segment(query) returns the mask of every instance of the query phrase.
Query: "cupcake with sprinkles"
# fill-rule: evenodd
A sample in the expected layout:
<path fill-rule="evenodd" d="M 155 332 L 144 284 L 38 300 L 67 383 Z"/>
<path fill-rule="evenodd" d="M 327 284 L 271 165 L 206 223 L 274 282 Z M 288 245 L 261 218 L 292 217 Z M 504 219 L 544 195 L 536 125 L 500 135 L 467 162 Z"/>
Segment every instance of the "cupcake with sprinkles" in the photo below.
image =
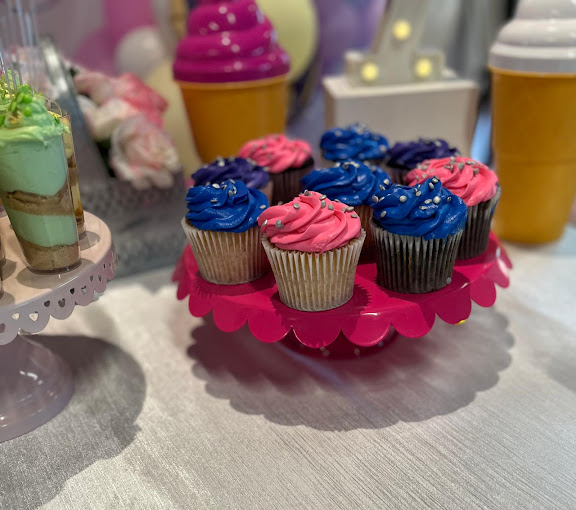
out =
<path fill-rule="evenodd" d="M 391 291 L 405 293 L 425 293 L 439 290 L 451 282 L 457 252 L 467 216 L 467 207 L 461 199 L 444 188 L 438 178 L 433 177 L 414 187 L 396 185 L 376 193 L 377 202 L 372 205 L 374 212 L 371 226 L 376 248 L 377 274 L 378 284 Z"/>
<path fill-rule="evenodd" d="M 239 156 L 248 159 L 258 165 L 265 167 L 269 173 L 273 184 L 273 195 L 271 203 L 276 204 L 290 201 L 300 193 L 302 178 L 312 170 L 314 162 L 310 145 L 305 140 L 292 140 L 283 135 L 269 135 L 269 136 L 248 142 L 240 149 Z"/>
<path fill-rule="evenodd" d="M 416 169 L 407 174 L 406 179 L 409 185 L 416 185 L 431 177 L 437 177 L 445 188 L 462 199 L 468 208 L 468 218 L 458 253 L 458 259 L 468 259 L 481 255 L 486 249 L 488 245 L 492 219 L 500 197 L 501 191 L 496 173 L 484 164 L 469 158 L 457 157 L 452 157 L 425 161 Z"/>
<path fill-rule="evenodd" d="M 378 168 L 374 171 L 364 163 L 353 161 L 347 161 L 342 163 L 338 163 L 330 168 L 318 169 L 313 171 L 303 179 L 303 188 L 321 193 L 329 199 L 355 208 L 355 212 L 359 215 L 362 226 L 366 232 L 366 238 L 363 249 L 364 256 L 370 254 L 372 247 L 372 237 L 370 229 L 370 222 L 373 212 L 370 206 L 373 202 L 376 191 L 383 190 L 391 185 L 391 181 L 387 173 Z"/>
<path fill-rule="evenodd" d="M 336 308 L 348 302 L 353 294 L 356 269 L 366 234 L 361 227 L 360 219 L 352 207 L 330 200 L 320 193 L 307 191 L 286 204 L 272 207 L 263 212 L 258 221 L 263 233 L 262 243 L 272 267 L 278 287 L 280 299 L 288 307 L 304 311 L 321 311 Z"/>
<path fill-rule="evenodd" d="M 386 169 L 392 178 L 393 182 L 400 184 L 406 184 L 405 179 L 407 173 L 415 168 L 426 160 L 450 157 L 458 155 L 458 150 L 442 139 L 431 139 L 419 138 L 418 140 L 407 142 L 397 142 L 388 151 L 386 163 Z"/>
<path fill-rule="evenodd" d="M 261 243 L 258 225 L 258 218 L 268 207 L 268 200 L 262 192 L 247 187 L 243 182 L 230 179 L 223 182 L 189 188 L 187 196 L 188 212 L 183 220 L 182 225 L 194 254 L 202 278 L 209 282 L 222 285 L 232 285 L 244 283 L 254 280 L 265 274 L 269 267 Z"/>
<path fill-rule="evenodd" d="M 269 201 L 272 199 L 273 185 L 268 172 L 265 168 L 252 161 L 239 157 L 235 157 L 225 158 L 219 157 L 211 163 L 202 167 L 195 172 L 192 177 L 195 186 L 204 186 L 222 182 L 229 179 L 237 181 L 242 181 L 247 187 L 258 190 L 264 193 Z"/>
<path fill-rule="evenodd" d="M 331 162 L 342 162 L 348 160 L 353 160 L 363 162 L 372 165 L 379 165 L 383 163 L 386 157 L 389 146 L 388 140 L 383 135 L 370 131 L 366 126 L 359 124 L 353 124 L 345 128 L 335 128 L 324 133 L 321 138 L 320 145 L 323 157 L 329 167 Z"/>

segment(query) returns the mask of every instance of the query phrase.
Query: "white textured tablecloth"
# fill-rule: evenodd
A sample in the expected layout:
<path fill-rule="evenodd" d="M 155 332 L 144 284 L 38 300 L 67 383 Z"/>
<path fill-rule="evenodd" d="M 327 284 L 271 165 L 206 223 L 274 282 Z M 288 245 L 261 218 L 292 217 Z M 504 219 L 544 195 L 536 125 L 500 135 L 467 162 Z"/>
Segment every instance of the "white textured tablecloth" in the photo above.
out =
<path fill-rule="evenodd" d="M 350 361 L 315 360 L 298 355 L 278 345 L 262 345 L 245 332 L 222 334 L 209 323 L 188 316 L 186 302 L 178 302 L 167 270 L 113 283 L 106 294 L 88 308 L 77 309 L 69 320 L 51 322 L 42 341 L 65 357 L 75 370 L 77 389 L 70 406 L 49 424 L 21 438 L 0 445 L 0 508 L 4 510 L 35 509 L 355 509 L 576 509 L 576 229 L 571 229 L 559 244 L 532 249 L 508 246 L 514 265 L 511 288 L 498 291 L 498 303 L 490 310 L 475 306 L 470 320 L 458 327 L 439 322 L 425 339 L 399 339 L 376 356 Z"/>

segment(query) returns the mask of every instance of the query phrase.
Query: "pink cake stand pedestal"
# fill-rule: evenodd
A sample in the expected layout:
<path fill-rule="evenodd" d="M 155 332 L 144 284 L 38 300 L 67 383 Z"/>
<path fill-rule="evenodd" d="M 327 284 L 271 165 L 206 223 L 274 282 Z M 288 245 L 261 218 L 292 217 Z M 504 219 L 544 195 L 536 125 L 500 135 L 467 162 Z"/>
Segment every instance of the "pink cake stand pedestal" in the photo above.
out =
<path fill-rule="evenodd" d="M 60 274 L 42 275 L 34 274 L 27 269 L 22 253 L 7 217 L 0 218 L 0 233 L 6 256 L 6 262 L 2 269 L 4 292 L 0 301 L 0 443 L 31 431 L 53 418 L 66 406 L 73 393 L 73 381 L 70 369 L 62 360 L 48 349 L 30 340 L 27 336 L 43 331 L 51 317 L 62 320 L 70 316 L 76 305 L 86 306 L 91 303 L 95 292 L 104 292 L 108 281 L 114 277 L 116 258 L 109 229 L 104 222 L 86 212 L 87 236 L 80 242 L 81 252 L 81 265 L 72 271 Z"/>
<path fill-rule="evenodd" d="M 256 340 L 269 343 L 283 340 L 288 345 L 304 353 L 340 357 L 358 356 L 384 346 L 396 333 L 408 337 L 422 337 L 430 331 L 437 316 L 447 323 L 458 324 L 470 316 L 473 301 L 484 307 L 492 306 L 496 299 L 496 284 L 504 288 L 509 285 L 509 271 L 512 265 L 503 247 L 493 233 L 485 253 L 476 258 L 457 262 L 450 285 L 439 291 L 425 294 L 401 294 L 385 290 L 376 284 L 376 263 L 361 263 L 356 274 L 354 296 L 348 303 L 336 309 L 322 312 L 303 312 L 291 309 L 281 303 L 272 272 L 249 284 L 225 286 L 211 284 L 201 278 L 190 246 L 185 249 L 172 278 L 178 283 L 177 295 L 180 300 L 188 298 L 189 309 L 192 316 L 203 317 L 211 312 L 215 324 L 221 331 L 234 332 L 247 323 Z"/>

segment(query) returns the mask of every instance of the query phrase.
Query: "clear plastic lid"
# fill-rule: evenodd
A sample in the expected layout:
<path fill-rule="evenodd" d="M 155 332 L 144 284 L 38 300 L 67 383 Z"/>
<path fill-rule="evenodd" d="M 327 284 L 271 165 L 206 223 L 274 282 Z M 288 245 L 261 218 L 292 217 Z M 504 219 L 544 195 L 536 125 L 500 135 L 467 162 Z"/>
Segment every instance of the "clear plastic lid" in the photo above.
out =
<path fill-rule="evenodd" d="M 576 0 L 521 0 L 519 4 L 514 18 L 502 28 L 490 51 L 489 62 L 490 67 L 505 70 L 536 73 L 571 74 L 576 74 Z"/>

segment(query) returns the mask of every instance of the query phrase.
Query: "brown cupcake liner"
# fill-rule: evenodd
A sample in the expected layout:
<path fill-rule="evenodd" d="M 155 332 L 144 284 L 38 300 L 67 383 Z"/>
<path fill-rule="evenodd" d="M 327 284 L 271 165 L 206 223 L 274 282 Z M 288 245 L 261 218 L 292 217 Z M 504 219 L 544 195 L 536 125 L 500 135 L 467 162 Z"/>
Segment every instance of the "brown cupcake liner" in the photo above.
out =
<path fill-rule="evenodd" d="M 436 239 L 426 240 L 422 237 L 399 235 L 388 232 L 380 227 L 372 220 L 371 226 L 375 244 L 377 268 L 377 283 L 387 289 L 395 292 L 417 294 L 435 291 L 443 288 L 451 282 L 457 252 L 463 230 L 444 239 Z"/>
<path fill-rule="evenodd" d="M 372 232 L 370 226 L 371 221 L 373 214 L 373 210 L 370 206 L 366 205 L 355 206 L 355 211 L 358 215 L 361 222 L 362 227 L 366 233 L 366 238 L 363 246 L 361 255 L 363 260 L 367 261 L 374 258 L 374 244 Z"/>
<path fill-rule="evenodd" d="M 393 183 L 401 185 L 405 185 L 405 178 L 407 174 L 412 170 L 410 169 L 402 169 L 387 165 L 383 165 L 382 167 L 385 172 L 389 175 Z"/>
<path fill-rule="evenodd" d="M 366 232 L 362 230 L 361 236 L 349 242 L 346 246 L 322 253 L 311 253 L 283 250 L 275 246 L 263 235 L 262 242 L 272 268 L 278 287 L 280 299 L 285 305 L 291 308 L 303 311 L 322 311 L 336 308 L 348 302 L 352 297 L 354 290 L 355 275 Z"/>
<path fill-rule="evenodd" d="M 266 273 L 269 267 L 267 259 L 261 244 L 259 227 L 254 227 L 243 233 L 221 232 L 196 229 L 184 218 L 181 223 L 192 249 L 202 278 L 211 283 L 222 285 L 233 285 L 245 283 L 258 279 Z"/>
<path fill-rule="evenodd" d="M 491 227 L 492 219 L 501 194 L 501 189 L 499 185 L 497 191 L 493 198 L 489 200 L 468 208 L 468 217 L 467 221 L 457 255 L 457 259 L 469 259 L 480 255 L 487 249 Z"/>
<path fill-rule="evenodd" d="M 281 202 L 284 203 L 290 202 L 302 192 L 302 178 L 313 170 L 313 161 L 299 169 L 289 169 L 280 173 L 270 174 L 271 180 L 273 184 L 273 197 L 270 205 L 276 205 Z"/>

